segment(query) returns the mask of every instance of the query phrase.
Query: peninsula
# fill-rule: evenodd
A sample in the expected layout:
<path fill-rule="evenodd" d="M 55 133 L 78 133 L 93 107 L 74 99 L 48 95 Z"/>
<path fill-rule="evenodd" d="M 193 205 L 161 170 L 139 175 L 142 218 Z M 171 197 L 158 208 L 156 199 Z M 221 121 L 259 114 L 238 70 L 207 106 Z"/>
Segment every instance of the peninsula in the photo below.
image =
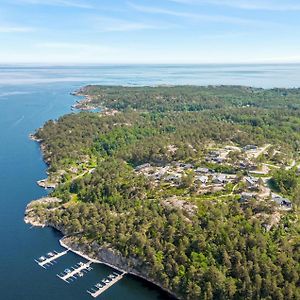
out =
<path fill-rule="evenodd" d="M 300 249 L 300 224 L 299 220 L 300 190 L 300 89 L 273 89 L 269 90 L 238 86 L 164 86 L 152 87 L 86 86 L 78 92 L 84 99 L 76 104 L 76 108 L 99 108 L 101 112 L 87 112 L 73 113 L 48 122 L 34 134 L 33 138 L 41 144 L 45 161 L 49 164 L 47 183 L 51 183 L 52 190 L 49 197 L 30 203 L 26 210 L 25 221 L 35 226 L 51 226 L 69 237 L 63 241 L 68 247 L 150 281 L 180 299 L 299 299 Z"/>

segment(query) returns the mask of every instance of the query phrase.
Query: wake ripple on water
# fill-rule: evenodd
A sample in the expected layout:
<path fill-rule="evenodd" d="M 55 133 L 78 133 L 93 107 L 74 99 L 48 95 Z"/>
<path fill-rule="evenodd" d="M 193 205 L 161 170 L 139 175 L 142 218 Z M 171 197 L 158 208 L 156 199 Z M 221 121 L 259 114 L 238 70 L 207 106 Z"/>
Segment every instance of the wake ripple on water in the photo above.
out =
<path fill-rule="evenodd" d="M 0 93 L 0 98 L 6 98 L 11 96 L 22 95 L 30 94 L 30 92 L 14 91 L 12 92 L 6 92 Z"/>

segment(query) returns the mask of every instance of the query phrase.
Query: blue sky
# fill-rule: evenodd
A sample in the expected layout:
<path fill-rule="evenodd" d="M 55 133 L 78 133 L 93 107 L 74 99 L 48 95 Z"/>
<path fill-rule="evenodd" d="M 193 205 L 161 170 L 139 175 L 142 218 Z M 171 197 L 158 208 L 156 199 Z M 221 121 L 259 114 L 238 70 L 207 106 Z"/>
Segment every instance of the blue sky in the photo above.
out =
<path fill-rule="evenodd" d="M 129 0 L 0 0 L 0 63 L 111 63 L 213 63 L 300 62 L 300 0 L 294 0 Z"/>

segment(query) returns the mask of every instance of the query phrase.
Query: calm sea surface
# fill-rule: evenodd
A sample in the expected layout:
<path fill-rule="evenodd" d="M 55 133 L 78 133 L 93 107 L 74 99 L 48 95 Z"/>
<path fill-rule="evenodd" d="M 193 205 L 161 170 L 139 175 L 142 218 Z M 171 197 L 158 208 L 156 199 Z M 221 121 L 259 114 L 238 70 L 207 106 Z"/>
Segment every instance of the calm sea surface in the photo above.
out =
<path fill-rule="evenodd" d="M 136 85 L 179 84 L 195 84 L 199 85 L 218 84 L 237 84 L 264 87 L 300 87 L 300 65 L 238 65 L 234 66 L 224 65 L 214 66 L 200 65 L 198 66 L 100 66 L 78 67 L 58 67 L 0 66 L 0 238 L 0 299 L 27 300 L 92 299 L 85 291 L 108 275 L 111 269 L 104 266 L 98 266 L 91 272 L 70 284 L 66 284 L 55 275 L 83 259 L 75 255 L 68 254 L 59 259 L 55 265 L 45 270 L 38 266 L 33 260 L 52 250 L 61 251 L 58 241 L 60 234 L 50 229 L 41 229 L 31 228 L 23 222 L 24 209 L 29 201 L 46 195 L 45 191 L 36 185 L 36 181 L 46 177 L 46 167 L 42 159 L 38 145 L 28 139 L 28 135 L 49 119 L 55 119 L 64 114 L 70 112 L 70 107 L 76 99 L 69 93 L 82 86 L 90 83 L 107 84 Z M 163 293 L 143 282 L 130 277 L 126 277 L 102 295 L 98 299 L 167 299 Z"/>

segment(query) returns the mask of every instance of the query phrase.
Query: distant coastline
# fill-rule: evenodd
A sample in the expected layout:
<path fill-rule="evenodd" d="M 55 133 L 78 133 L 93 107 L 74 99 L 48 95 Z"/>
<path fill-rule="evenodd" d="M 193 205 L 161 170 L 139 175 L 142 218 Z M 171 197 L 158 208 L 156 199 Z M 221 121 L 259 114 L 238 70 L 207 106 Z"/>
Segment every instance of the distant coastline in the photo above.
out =
<path fill-rule="evenodd" d="M 74 109 L 85 111 L 95 110 L 96 108 L 95 106 L 91 105 L 92 99 L 89 95 L 84 94 L 82 89 L 79 90 L 75 92 L 72 92 L 71 95 L 79 97 L 83 97 L 83 99 L 81 100 L 77 100 L 76 103 L 71 106 L 72 111 Z"/>
<path fill-rule="evenodd" d="M 36 71 L 27 76 L 18 77 L 14 76 L 14 72 L 6 73 L 5 76 L 0 78 L 0 84 L 26 84 L 26 85 L 38 83 L 63 83 L 68 82 L 83 83 L 116 85 L 139 86 L 165 84 L 177 85 L 180 84 L 191 84 L 201 86 L 212 84 L 217 85 L 225 84 L 230 85 L 234 84 L 252 86 L 263 88 L 273 88 L 277 87 L 288 88 L 300 87 L 299 81 L 300 67 L 300 63 L 263 63 L 247 64 L 243 63 L 221 64 L 206 64 L 196 63 L 194 64 L 95 64 L 73 65 L 55 64 L 51 65 L 43 64 L 32 64 L 2 65 L 1 69 L 11 69 L 16 71 L 29 72 L 33 69 Z M 55 77 L 45 78 L 42 73 L 44 68 L 50 68 Z M 89 73 L 87 74 L 82 73 L 78 77 L 73 76 L 73 70 L 81 70 L 88 67 Z M 69 78 L 68 81 L 60 74 L 63 69 Z M 118 70 L 122 68 L 122 75 Z"/>

